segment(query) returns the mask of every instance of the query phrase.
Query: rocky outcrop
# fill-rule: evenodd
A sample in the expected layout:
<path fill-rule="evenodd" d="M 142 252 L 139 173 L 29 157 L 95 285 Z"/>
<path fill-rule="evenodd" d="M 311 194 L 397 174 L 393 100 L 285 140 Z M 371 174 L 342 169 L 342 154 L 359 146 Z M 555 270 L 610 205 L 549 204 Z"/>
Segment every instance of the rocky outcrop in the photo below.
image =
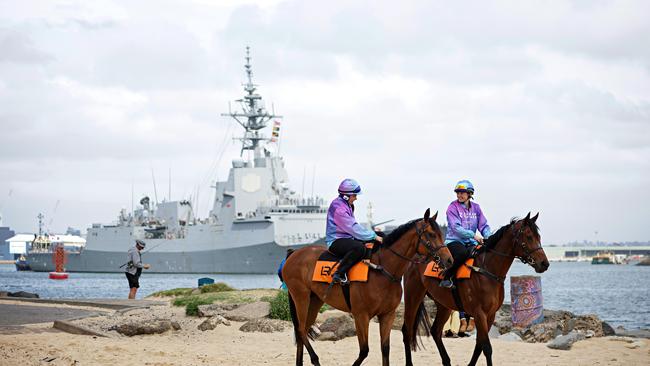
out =
<path fill-rule="evenodd" d="M 500 335 L 498 338 L 500 340 L 514 342 L 521 342 L 522 340 L 521 336 L 516 332 L 514 331 L 508 333 Z"/>
<path fill-rule="evenodd" d="M 547 348 L 548 347 L 552 349 L 565 350 L 569 350 L 575 342 L 585 339 L 584 333 L 579 331 L 572 331 L 565 335 L 560 336 L 556 338 L 547 344 Z"/>
<path fill-rule="evenodd" d="M 233 321 L 244 322 L 255 319 L 259 318 L 263 318 L 269 316 L 270 312 L 270 303 L 266 302 L 254 302 L 254 303 L 242 305 L 232 310 L 223 313 L 223 317 L 229 320 Z"/>
<path fill-rule="evenodd" d="M 218 325 L 222 324 L 226 326 L 230 326 L 230 323 L 231 322 L 219 315 L 215 315 L 207 319 L 200 324 L 197 328 L 198 329 L 202 331 L 212 330 L 216 328 Z"/>
<path fill-rule="evenodd" d="M 235 309 L 241 305 L 239 304 L 210 304 L 206 305 L 199 305 L 197 308 L 197 315 L 200 317 L 210 317 L 218 315 L 223 316 L 227 312 Z"/>
<path fill-rule="evenodd" d="M 27 292 L 23 291 L 20 291 L 16 292 L 7 292 L 7 296 L 10 297 L 30 298 L 40 298 L 38 294 L 34 293 Z"/>
<path fill-rule="evenodd" d="M 590 331 L 594 331 L 594 336 L 599 337 L 605 336 L 602 325 L 603 322 L 599 319 L 597 315 L 593 314 L 589 314 L 582 316 L 578 316 L 573 324 L 572 330 L 576 330 L 585 332 Z"/>
<path fill-rule="evenodd" d="M 238 330 L 245 332 L 261 332 L 266 333 L 279 332 L 290 327 L 290 323 L 282 320 L 275 319 L 261 318 L 250 320 L 241 326 Z"/>
<path fill-rule="evenodd" d="M 321 333 L 317 339 L 320 340 L 338 340 L 356 335 L 356 331 L 354 322 L 350 315 L 343 313 L 342 315 L 330 317 L 318 327 Z"/>
<path fill-rule="evenodd" d="M 606 323 L 602 321 L 595 315 L 591 314 L 579 316 L 567 311 L 543 310 L 544 318 L 542 322 L 535 324 L 523 329 L 516 329 L 524 341 L 531 343 L 545 343 L 555 339 L 560 336 L 567 335 L 573 331 L 579 332 L 585 337 L 595 336 L 600 337 L 613 333 L 613 329 Z M 510 305 L 504 304 L 496 314 L 493 326 L 497 328 L 502 335 L 512 331 L 511 310 Z"/>
<path fill-rule="evenodd" d="M 114 330 L 123 335 L 131 337 L 136 335 L 157 334 L 166 332 L 170 330 L 180 330 L 181 328 L 178 323 L 179 322 L 161 319 L 157 319 L 139 323 L 125 323 L 111 327 L 109 330 Z"/>

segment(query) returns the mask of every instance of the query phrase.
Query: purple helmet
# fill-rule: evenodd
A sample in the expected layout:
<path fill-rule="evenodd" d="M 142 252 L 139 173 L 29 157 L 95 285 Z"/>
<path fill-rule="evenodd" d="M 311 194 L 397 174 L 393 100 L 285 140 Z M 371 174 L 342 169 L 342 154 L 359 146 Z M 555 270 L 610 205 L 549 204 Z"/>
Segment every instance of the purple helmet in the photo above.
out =
<path fill-rule="evenodd" d="M 339 194 L 346 195 L 351 195 L 355 194 L 357 195 L 362 194 L 360 185 L 359 184 L 356 180 L 347 178 L 349 179 L 344 179 L 340 184 L 338 188 L 338 190 Z"/>

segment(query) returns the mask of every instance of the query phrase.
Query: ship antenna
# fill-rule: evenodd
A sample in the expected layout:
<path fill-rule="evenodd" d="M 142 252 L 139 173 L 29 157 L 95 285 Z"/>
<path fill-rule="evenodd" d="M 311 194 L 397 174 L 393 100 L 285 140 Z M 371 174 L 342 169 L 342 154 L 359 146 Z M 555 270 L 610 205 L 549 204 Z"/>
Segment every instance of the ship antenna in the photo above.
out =
<path fill-rule="evenodd" d="M 43 235 L 42 234 L 42 230 L 43 224 L 42 219 L 43 221 L 44 215 L 41 213 L 39 213 L 37 217 L 39 219 L 38 223 L 39 231 L 39 236 Z"/>
<path fill-rule="evenodd" d="M 156 202 L 156 206 L 158 203 L 157 196 L 157 192 L 155 179 L 153 167 L 151 169 L 152 177 L 154 192 Z"/>
<path fill-rule="evenodd" d="M 264 141 L 269 141 L 270 139 L 261 134 L 261 130 L 266 127 L 268 122 L 273 119 L 279 119 L 283 117 L 275 114 L 273 107 L 270 114 L 264 107 L 261 95 L 256 93 L 258 85 L 254 84 L 252 79 L 253 75 L 251 62 L 250 47 L 247 45 L 245 60 L 246 83 L 243 84 L 245 95 L 240 99 L 236 100 L 239 104 L 241 110 L 233 112 L 229 107 L 229 112 L 221 115 L 231 117 L 245 129 L 243 137 L 236 138 L 242 142 L 240 154 L 243 157 L 246 150 L 255 152 L 255 157 L 262 156 L 261 149 Z"/>

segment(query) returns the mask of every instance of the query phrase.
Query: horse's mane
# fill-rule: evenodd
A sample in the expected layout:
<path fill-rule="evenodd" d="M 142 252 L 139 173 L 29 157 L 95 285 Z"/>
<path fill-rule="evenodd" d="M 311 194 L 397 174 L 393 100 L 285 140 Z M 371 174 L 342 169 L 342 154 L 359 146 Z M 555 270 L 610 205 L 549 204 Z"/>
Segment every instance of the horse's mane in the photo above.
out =
<path fill-rule="evenodd" d="M 509 224 L 505 225 L 500 228 L 493 234 L 485 240 L 485 247 L 489 249 L 493 249 L 496 245 L 502 238 L 508 229 L 513 225 L 520 220 L 518 217 L 513 217 Z M 535 222 L 531 220 L 528 220 L 528 227 L 532 230 L 534 234 L 539 235 L 539 228 Z"/>
<path fill-rule="evenodd" d="M 389 247 L 393 244 L 399 240 L 399 238 L 412 228 L 420 219 L 409 220 L 407 223 L 401 225 L 395 229 L 390 232 L 389 234 L 384 237 L 383 242 L 381 246 L 385 247 Z M 379 246 L 375 246 L 376 249 Z"/>
<path fill-rule="evenodd" d="M 399 240 L 405 233 L 415 226 L 416 223 L 423 219 L 419 218 L 417 219 L 413 219 L 391 231 L 388 235 L 384 237 L 383 242 L 381 246 L 386 248 L 389 247 Z M 439 225 L 433 219 L 429 219 L 429 223 L 434 230 L 439 229 Z M 375 246 L 373 252 L 377 250 L 380 246 Z"/>

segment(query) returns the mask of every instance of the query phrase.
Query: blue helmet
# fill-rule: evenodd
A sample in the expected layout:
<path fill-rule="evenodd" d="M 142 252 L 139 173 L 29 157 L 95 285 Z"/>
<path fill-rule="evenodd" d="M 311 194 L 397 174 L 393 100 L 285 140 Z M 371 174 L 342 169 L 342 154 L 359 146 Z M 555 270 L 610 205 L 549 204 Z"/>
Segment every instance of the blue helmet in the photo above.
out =
<path fill-rule="evenodd" d="M 474 188 L 472 183 L 468 180 L 460 180 L 456 185 L 454 189 L 454 192 L 468 192 L 472 194 L 474 193 Z"/>
<path fill-rule="evenodd" d="M 357 195 L 362 194 L 360 185 L 359 184 L 356 180 L 347 178 L 349 179 L 344 179 L 340 184 L 338 188 L 338 193 L 344 195 L 351 195 L 355 194 Z"/>

